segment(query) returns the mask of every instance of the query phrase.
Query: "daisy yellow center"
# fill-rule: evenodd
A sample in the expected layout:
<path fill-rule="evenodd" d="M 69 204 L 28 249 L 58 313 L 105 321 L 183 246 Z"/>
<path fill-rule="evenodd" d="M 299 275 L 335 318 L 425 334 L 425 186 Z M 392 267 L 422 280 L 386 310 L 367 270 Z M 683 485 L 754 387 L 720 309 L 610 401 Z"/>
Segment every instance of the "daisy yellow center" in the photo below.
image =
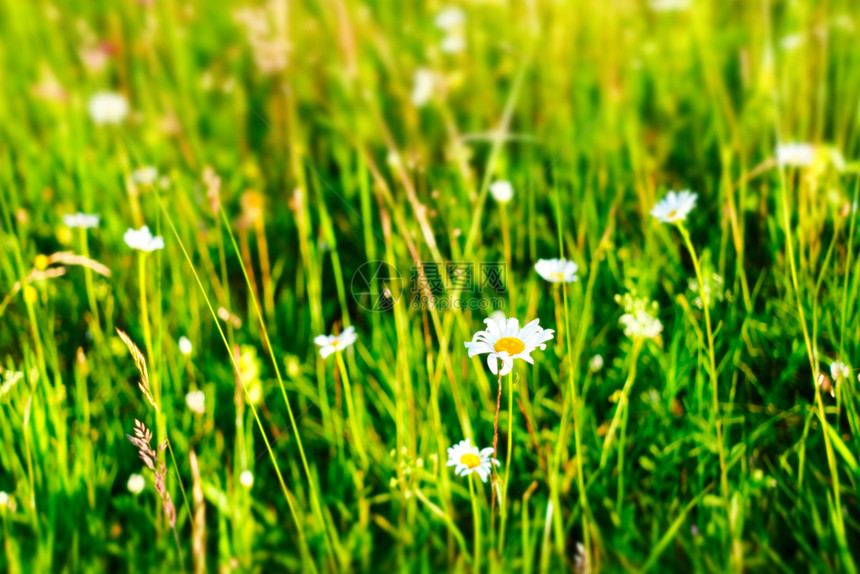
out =
<path fill-rule="evenodd" d="M 552 277 L 559 280 L 563 280 L 564 278 L 564 273 L 562 272 L 554 272 L 553 274 L 552 272 Z"/>
<path fill-rule="evenodd" d="M 667 214 L 667 218 L 672 219 L 676 217 L 678 213 L 677 210 L 672 210 Z"/>
<path fill-rule="evenodd" d="M 469 453 L 462 455 L 460 463 L 466 466 L 471 469 L 479 467 L 481 463 L 480 457 L 477 455 L 472 453 Z"/>
<path fill-rule="evenodd" d="M 513 356 L 521 352 L 525 349 L 525 345 L 520 339 L 513 337 L 503 337 L 496 342 L 493 349 L 497 352 L 507 351 L 509 355 Z"/>

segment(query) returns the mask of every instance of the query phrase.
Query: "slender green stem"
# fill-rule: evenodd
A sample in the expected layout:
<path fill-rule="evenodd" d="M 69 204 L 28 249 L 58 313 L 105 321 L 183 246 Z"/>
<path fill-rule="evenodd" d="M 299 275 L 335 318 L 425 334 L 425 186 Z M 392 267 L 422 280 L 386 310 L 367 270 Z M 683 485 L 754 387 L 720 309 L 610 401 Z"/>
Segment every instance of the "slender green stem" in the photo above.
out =
<path fill-rule="evenodd" d="M 346 399 L 350 425 L 357 452 L 361 460 L 362 467 L 367 469 L 368 459 L 362 441 L 360 430 L 357 423 L 356 412 L 353 401 L 351 387 L 346 366 L 343 360 L 341 351 L 337 351 L 335 354 L 344 385 L 344 392 Z"/>
<path fill-rule="evenodd" d="M 512 446 L 512 433 L 514 417 L 513 410 L 513 371 L 510 372 L 508 382 L 508 422 L 507 435 L 506 472 L 503 485 L 503 492 L 502 499 L 500 504 L 501 514 L 500 530 L 498 546 L 498 553 L 501 560 L 504 551 L 505 531 L 506 521 L 508 510 L 508 486 L 512 470 L 511 466 Z"/>
<path fill-rule="evenodd" d="M 480 509 L 476 495 L 474 484 L 476 473 L 469 474 L 469 486 L 473 515 L 474 537 L 473 564 L 475 573 L 480 573 L 481 541 L 481 522 Z"/>
<path fill-rule="evenodd" d="M 602 454 L 601 455 L 600 468 L 603 469 L 607 461 L 613 436 L 620 422 L 622 412 L 623 412 L 628 401 L 629 394 L 635 380 L 637 367 L 638 357 L 643 341 L 640 337 L 633 340 L 633 347 L 631 353 L 631 362 L 629 367 L 628 376 L 623 387 L 615 413 L 605 436 Z M 623 473 L 623 469 L 619 468 L 619 473 Z M 623 444 L 620 444 L 620 448 L 623 448 Z"/>
<path fill-rule="evenodd" d="M 277 378 L 299 452 L 309 489 L 314 512 L 323 532 L 326 533 L 325 539 L 327 550 L 330 556 L 334 554 L 331 542 L 327 533 L 327 522 L 321 507 L 314 480 L 311 474 L 307 458 L 297 424 L 286 390 L 277 360 L 273 349 L 262 313 L 261 307 L 254 291 L 238 245 L 225 211 L 219 202 L 219 209 L 224 227 L 229 235 L 248 289 L 260 327 L 261 332 Z M 321 399 L 325 405 L 325 400 Z"/>
<path fill-rule="evenodd" d="M 710 303 L 700 263 L 688 232 L 680 220 L 677 226 L 683 238 L 693 262 L 703 306 L 708 348 L 708 364 L 712 390 L 712 407 L 714 411 L 714 419 L 717 436 L 718 448 L 720 463 L 720 476 L 722 492 L 726 502 L 726 508 L 728 512 L 729 491 L 722 433 L 722 420 L 720 414 L 718 394 L 718 380 L 716 369 L 713 332 L 711 322 L 709 308 Z"/>
<path fill-rule="evenodd" d="M 303 564 L 310 568 L 312 572 L 317 572 L 316 566 L 311 559 L 309 550 L 304 532 L 304 526 L 299 517 L 292 494 L 287 487 L 267 434 L 241 373 L 242 371 L 232 350 L 210 299 L 204 288 L 201 280 L 186 248 L 169 214 L 161 202 L 161 207 L 188 264 L 213 319 L 213 323 L 218 331 L 234 370 L 242 386 L 247 401 L 256 422 L 275 471 L 282 491 L 289 508 L 291 516 L 296 527 Z"/>

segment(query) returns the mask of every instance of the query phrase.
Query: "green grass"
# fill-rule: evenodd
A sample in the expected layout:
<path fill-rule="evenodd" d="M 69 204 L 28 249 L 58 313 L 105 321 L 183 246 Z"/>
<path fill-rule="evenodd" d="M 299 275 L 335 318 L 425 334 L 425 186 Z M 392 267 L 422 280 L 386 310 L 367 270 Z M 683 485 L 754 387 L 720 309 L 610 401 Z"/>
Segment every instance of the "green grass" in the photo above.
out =
<path fill-rule="evenodd" d="M 642 2 L 463 2 L 465 51 L 446 55 L 434 19 L 444 3 L 286 2 L 260 12 L 271 36 L 250 37 L 234 2 L 0 2 L 0 383 L 0 492 L 2 571 L 357 571 L 560 572 L 586 562 L 592 571 L 854 571 L 860 539 L 860 385 L 855 371 L 837 383 L 834 397 L 815 383 L 836 359 L 860 368 L 856 223 L 860 41 L 854 3 L 693 1 L 687 10 L 657 13 Z M 556 331 L 554 340 L 502 380 L 497 501 L 490 484 L 457 476 L 446 464 L 447 448 L 467 437 L 483 448 L 492 444 L 498 386 L 482 355 L 469 360 L 465 347 L 490 311 L 410 307 L 410 271 L 416 262 L 504 262 L 503 312 Z M 353 274 L 367 261 L 385 261 L 402 273 L 406 291 L 384 312 L 367 312 L 353 296 Z M 167 470 L 166 485 L 179 516 L 172 532 L 153 482 L 127 438 L 137 418 L 151 428 Z M 656 341 L 626 338 L 616 297 L 630 291 L 657 303 L 664 331 Z M 656 221 L 648 212 L 671 189 L 695 190 L 699 202 L 681 228 Z M 87 108 L 91 95 L 104 90 L 125 94 L 131 110 L 122 125 L 94 125 Z M 564 287 L 545 282 L 533 271 L 536 260 L 563 255 L 579 264 L 579 280 Z M 819 151 L 813 166 L 780 168 L 773 158 L 778 141 L 814 143 Z M 357 344 L 323 361 L 312 339 L 352 326 L 358 331 Z M 143 256 L 123 243 L 125 230 L 145 224 L 164 239 L 165 249 Z M 138 388 L 139 372 L 115 329 L 126 332 L 146 358 L 154 406 Z M 416 68 L 435 72 L 434 97 L 421 108 L 409 101 Z M 101 215 L 99 227 L 84 231 L 65 227 L 62 216 L 79 211 Z M 720 275 L 710 306 L 700 306 L 689 282 Z M 131 173 L 147 164 L 157 167 L 165 185 L 132 184 Z M 488 189 L 499 178 L 513 183 L 515 199 L 502 206 Z M 206 395 L 204 415 L 190 411 L 185 396 L 198 388 Z M 147 477 L 139 496 L 126 487 L 132 472 Z M 221 180 L 216 202 L 209 195 L 208 166 Z M 178 351 L 182 335 L 194 344 L 189 357 Z M 847 161 L 842 170 L 827 151 L 838 150 Z M 598 353 L 604 368 L 588 369 Z"/>

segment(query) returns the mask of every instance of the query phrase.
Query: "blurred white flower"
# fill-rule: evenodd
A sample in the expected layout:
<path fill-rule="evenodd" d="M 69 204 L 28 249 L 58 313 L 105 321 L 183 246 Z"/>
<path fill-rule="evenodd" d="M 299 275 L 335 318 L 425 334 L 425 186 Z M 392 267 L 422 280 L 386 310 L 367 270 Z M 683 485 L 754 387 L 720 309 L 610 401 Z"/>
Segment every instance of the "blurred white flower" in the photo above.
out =
<path fill-rule="evenodd" d="M 418 107 L 424 106 L 432 97 L 434 90 L 435 81 L 433 72 L 426 68 L 419 68 L 414 72 L 413 83 L 413 87 L 410 98 L 412 103 Z"/>
<path fill-rule="evenodd" d="M 130 176 L 133 182 L 140 185 L 153 185 L 156 181 L 158 177 L 158 169 L 152 166 L 146 166 L 136 169 Z"/>
<path fill-rule="evenodd" d="M 786 51 L 792 51 L 798 48 L 804 43 L 805 39 L 804 35 L 799 33 L 785 36 L 781 38 L 779 42 L 780 48 Z"/>
<path fill-rule="evenodd" d="M 200 415 L 205 414 L 205 394 L 200 390 L 190 391 L 186 396 L 186 403 L 189 409 L 193 412 Z"/>
<path fill-rule="evenodd" d="M 73 214 L 68 214 L 63 216 L 63 220 L 66 226 L 73 228 L 90 228 L 98 226 L 100 220 L 100 216 L 96 214 L 87 214 L 80 212 Z"/>
<path fill-rule="evenodd" d="M 117 93 L 109 92 L 98 92 L 90 98 L 88 107 L 90 116 L 94 123 L 98 125 L 113 124 L 120 124 L 124 120 L 128 113 L 129 108 L 128 103 L 124 96 Z"/>
<path fill-rule="evenodd" d="M 656 12 L 664 12 L 683 11 L 688 9 L 690 5 L 690 0 L 652 0 L 649 4 L 650 9 Z"/>
<path fill-rule="evenodd" d="M 706 300 L 709 308 L 714 301 L 723 301 L 727 294 L 723 290 L 723 278 L 715 272 L 709 275 L 705 275 L 704 282 L 704 288 L 700 290 L 698 280 L 692 278 L 688 282 L 688 288 L 696 295 L 692 302 L 698 309 L 703 309 Z"/>
<path fill-rule="evenodd" d="M 497 322 L 489 318 L 484 320 L 487 329 L 475 333 L 471 341 L 464 343 L 470 357 L 480 354 L 488 353 L 487 363 L 492 373 L 504 376 L 512 370 L 514 359 L 521 359 L 533 364 L 530 353 L 539 348 L 542 350 L 546 348 L 545 342 L 552 339 L 554 331 L 550 329 L 546 330 L 539 326 L 539 319 L 535 319 L 520 329 L 518 320 L 513 318 Z M 499 361 L 503 362 L 500 370 L 498 366 Z"/>
<path fill-rule="evenodd" d="M 689 213 L 695 206 L 698 195 L 687 190 L 683 190 L 679 192 L 671 191 L 650 211 L 652 216 L 665 223 L 672 223 L 684 221 Z"/>
<path fill-rule="evenodd" d="M 555 258 L 553 259 L 540 259 L 535 265 L 536 272 L 544 279 L 549 282 L 556 283 L 567 283 L 574 282 L 578 279 L 576 275 L 579 266 L 575 262 L 564 259 Z"/>
<path fill-rule="evenodd" d="M 130 492 L 135 495 L 140 494 L 144 490 L 145 486 L 145 478 L 140 474 L 136 473 L 132 473 L 129 477 L 127 483 L 127 487 Z"/>
<path fill-rule="evenodd" d="M 8 504 L 10 499 L 8 494 L 4 491 L 0 491 L 0 507 L 1 507 L 5 508 Z"/>
<path fill-rule="evenodd" d="M 460 9 L 456 7 L 448 7 L 437 13 L 434 22 L 437 28 L 444 31 L 449 32 L 462 26 L 465 22 L 465 13 Z"/>
<path fill-rule="evenodd" d="M 251 488 L 254 483 L 254 476 L 250 470 L 243 470 L 240 475 L 240 484 L 246 488 Z"/>
<path fill-rule="evenodd" d="M 153 236 L 148 228 L 145 224 L 141 229 L 137 230 L 132 228 L 128 229 L 124 235 L 124 241 L 131 248 L 146 252 L 150 252 L 164 248 L 164 242 L 162 236 Z"/>
<path fill-rule="evenodd" d="M 495 200 L 496 201 L 503 204 L 513 200 L 514 192 L 512 185 L 507 181 L 501 180 L 499 181 L 494 181 L 489 188 L 490 193 Z"/>
<path fill-rule="evenodd" d="M 658 339 L 663 327 L 661 321 L 655 316 L 657 308 L 656 302 L 650 302 L 646 299 L 636 297 L 628 292 L 624 297 L 616 296 L 616 301 L 623 305 L 626 313 L 618 320 L 624 327 L 624 334 L 633 339 Z"/>
<path fill-rule="evenodd" d="M 179 351 L 184 355 L 190 355 L 192 351 L 193 347 L 191 341 L 187 337 L 182 336 L 178 342 Z"/>
<path fill-rule="evenodd" d="M 497 323 L 502 323 L 506 320 L 506 316 L 504 312 L 500 310 L 497 310 L 490 314 L 489 318 Z"/>
<path fill-rule="evenodd" d="M 777 146 L 776 151 L 776 159 L 779 165 L 783 166 L 800 167 L 807 167 L 811 165 L 815 158 L 815 150 L 814 146 L 808 143 L 785 143 Z"/>
<path fill-rule="evenodd" d="M 850 376 L 851 372 L 850 368 L 841 361 L 836 361 L 830 365 L 830 369 L 831 375 L 834 380 L 843 379 L 847 380 Z"/>
<path fill-rule="evenodd" d="M 441 42 L 440 45 L 441 50 L 446 53 L 451 54 L 463 52 L 465 48 L 465 39 L 461 34 L 457 33 L 447 35 Z"/>
<path fill-rule="evenodd" d="M 595 354 L 589 361 L 589 369 L 592 373 L 596 373 L 602 369 L 604 365 L 604 360 L 600 354 Z"/>
<path fill-rule="evenodd" d="M 472 473 L 477 473 L 484 483 L 491 473 L 493 465 L 498 466 L 500 462 L 492 457 L 494 451 L 493 447 L 489 447 L 482 449 L 472 445 L 470 439 L 466 439 L 447 449 L 448 455 L 448 460 L 446 466 L 455 466 L 455 473 L 459 476 L 466 476 Z"/>
<path fill-rule="evenodd" d="M 354 325 L 346 328 L 343 332 L 338 335 L 319 335 L 314 340 L 315 344 L 321 347 L 320 352 L 321 357 L 325 359 L 330 355 L 336 351 L 340 351 L 352 345 L 357 340 Z"/>

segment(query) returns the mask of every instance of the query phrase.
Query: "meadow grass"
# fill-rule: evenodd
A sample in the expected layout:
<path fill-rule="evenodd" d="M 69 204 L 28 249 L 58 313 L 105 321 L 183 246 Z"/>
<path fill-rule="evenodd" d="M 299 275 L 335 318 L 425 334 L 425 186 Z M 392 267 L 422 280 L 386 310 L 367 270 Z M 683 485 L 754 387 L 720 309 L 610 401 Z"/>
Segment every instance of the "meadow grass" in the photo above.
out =
<path fill-rule="evenodd" d="M 860 426 L 857 213 L 860 52 L 856 7 L 851 1 L 631 1 L 295 2 L 4 2 L 0 6 L 0 437 L 0 571 L 298 571 L 309 572 L 856 571 L 860 534 Z M 451 303 L 495 303 L 504 315 L 556 331 L 546 345 L 501 378 L 464 348 L 494 308 L 447 308 Z M 412 304 L 430 274 L 449 287 L 462 276 L 452 262 L 471 263 L 478 283 L 485 263 L 503 264 L 503 279 L 477 293 L 443 292 L 436 304 Z M 497 449 L 490 479 L 448 468 L 448 449 L 463 440 Z M 696 206 L 676 223 L 660 222 L 650 211 L 672 189 L 696 192 Z M 578 264 L 577 281 L 551 284 L 535 271 L 537 260 L 559 257 Z M 126 234 L 145 225 L 164 243 L 146 252 Z M 360 282 L 381 262 L 401 280 Z M 322 357 L 316 336 L 341 334 L 332 356 Z M 91 228 L 65 217 L 78 212 L 100 216 Z M 501 202 L 498 181 L 510 181 L 514 197 Z"/>

